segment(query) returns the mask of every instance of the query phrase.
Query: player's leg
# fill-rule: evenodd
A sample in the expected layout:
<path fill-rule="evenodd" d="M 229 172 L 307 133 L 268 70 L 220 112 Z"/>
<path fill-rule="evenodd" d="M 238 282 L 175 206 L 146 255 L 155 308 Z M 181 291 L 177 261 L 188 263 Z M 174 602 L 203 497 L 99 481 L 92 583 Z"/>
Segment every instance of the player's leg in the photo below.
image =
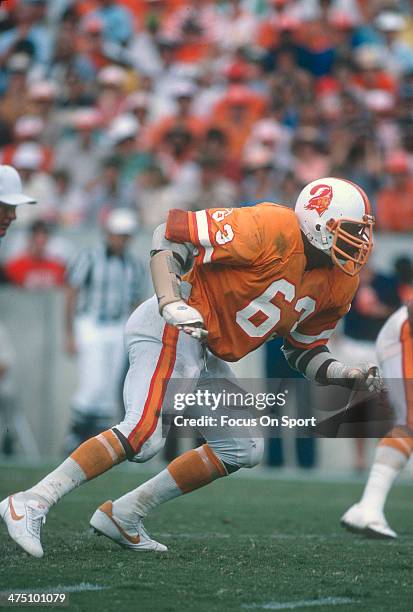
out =
<path fill-rule="evenodd" d="M 207 441 L 204 445 L 186 452 L 174 460 L 161 472 L 135 489 L 113 502 L 106 502 L 96 511 L 91 520 L 92 527 L 102 522 L 109 524 L 108 519 L 103 516 L 107 514 L 110 520 L 129 526 L 139 525 L 152 509 L 167 501 L 205 486 L 218 478 L 229 475 L 242 467 L 252 467 L 259 463 L 263 454 L 263 440 L 245 431 L 243 437 L 237 437 L 231 427 L 215 428 L 198 428 Z M 220 379 L 232 377 L 232 373 L 228 365 L 211 356 L 208 360 L 209 375 Z M 115 533 L 105 533 L 119 543 L 132 548 Z M 197 407 L 194 411 L 193 416 L 200 416 L 204 408 Z M 234 411 L 233 416 L 240 416 Z M 241 415 L 245 417 L 244 410 Z"/>
<path fill-rule="evenodd" d="M 384 507 L 390 491 L 397 477 L 408 461 L 413 451 L 413 342 L 406 324 L 396 332 L 399 339 L 394 349 L 390 355 L 379 356 L 382 373 L 389 390 L 389 398 L 396 415 L 396 426 L 380 442 L 377 447 L 372 467 L 360 502 L 352 506 L 344 515 L 341 520 L 343 525 L 350 530 L 363 533 L 371 536 L 393 538 L 397 535 L 389 526 L 384 515 Z"/>
<path fill-rule="evenodd" d="M 40 540 L 41 524 L 49 509 L 73 489 L 103 473 L 126 459 L 140 433 L 138 425 L 145 411 L 144 423 L 146 428 L 147 415 L 157 414 L 158 407 L 153 405 L 161 399 L 155 383 L 159 376 L 166 377 L 173 368 L 175 363 L 177 330 L 165 326 L 157 311 L 156 301 L 150 300 L 136 310 L 131 318 L 134 328 L 129 348 L 130 362 L 130 371 L 125 384 L 130 381 L 132 372 L 136 391 L 133 404 L 126 405 L 125 419 L 119 426 L 106 431 L 86 441 L 67 458 L 62 464 L 33 487 L 3 500 L 0 504 L 0 514 L 7 524 L 10 535 L 26 550 L 35 556 L 43 556 Z M 159 450 L 159 446 L 144 454 L 144 460 Z M 149 430 L 145 429 L 145 436 Z"/>

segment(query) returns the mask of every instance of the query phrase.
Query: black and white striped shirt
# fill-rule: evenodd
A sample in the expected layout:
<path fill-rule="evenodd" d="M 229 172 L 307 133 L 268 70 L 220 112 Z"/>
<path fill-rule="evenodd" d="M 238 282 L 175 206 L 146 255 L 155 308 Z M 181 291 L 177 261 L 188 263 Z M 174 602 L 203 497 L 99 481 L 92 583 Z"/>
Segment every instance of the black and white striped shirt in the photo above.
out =
<path fill-rule="evenodd" d="M 148 281 L 148 274 L 143 264 L 128 254 L 119 256 L 112 253 L 103 245 L 96 248 L 83 250 L 68 267 L 66 278 L 69 285 L 79 290 L 77 305 L 77 315 L 87 315 L 102 323 L 119 321 L 128 317 L 133 306 L 144 299 Z"/>

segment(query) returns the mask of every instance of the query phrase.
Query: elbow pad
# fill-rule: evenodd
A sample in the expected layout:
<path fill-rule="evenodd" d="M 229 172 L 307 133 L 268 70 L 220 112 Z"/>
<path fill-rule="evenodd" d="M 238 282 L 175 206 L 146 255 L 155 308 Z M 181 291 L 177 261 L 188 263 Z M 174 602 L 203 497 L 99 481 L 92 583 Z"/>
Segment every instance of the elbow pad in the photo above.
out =
<path fill-rule="evenodd" d="M 196 248 L 190 243 L 179 243 L 173 242 L 165 238 L 166 223 L 165 223 L 158 226 L 155 230 L 153 236 L 152 243 L 151 256 L 153 256 L 160 251 L 170 251 L 173 255 L 181 264 L 180 273 L 184 274 L 189 271 L 193 264 L 193 259 Z"/>

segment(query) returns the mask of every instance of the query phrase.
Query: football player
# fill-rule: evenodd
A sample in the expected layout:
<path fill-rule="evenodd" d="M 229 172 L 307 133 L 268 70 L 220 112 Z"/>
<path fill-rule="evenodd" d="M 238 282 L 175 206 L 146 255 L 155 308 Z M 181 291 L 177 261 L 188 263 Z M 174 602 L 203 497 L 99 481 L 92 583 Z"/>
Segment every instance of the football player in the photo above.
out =
<path fill-rule="evenodd" d="M 350 508 L 342 517 L 341 524 L 350 531 L 370 537 L 393 539 L 397 537 L 396 533 L 388 524 L 384 515 L 384 508 L 387 497 L 397 476 L 406 465 L 413 451 L 413 301 L 402 307 L 391 316 L 380 331 L 376 344 L 376 352 L 389 395 L 389 399 L 395 415 L 395 426 L 378 444 L 373 463 L 361 500 Z"/>
<path fill-rule="evenodd" d="M 228 362 L 237 361 L 276 334 L 285 338 L 284 352 L 289 363 L 309 378 L 324 384 L 357 385 L 371 389 L 380 384 L 376 369 L 367 367 L 354 368 L 335 360 L 325 346 L 338 321 L 348 310 L 358 284 L 358 273 L 367 260 L 372 247 L 373 220 L 368 199 L 359 187 L 342 179 L 324 178 L 307 185 L 300 194 L 294 209 L 268 203 L 240 209 L 213 209 L 194 212 L 171 210 L 166 223 L 154 230 L 151 270 L 156 295 L 140 306 L 125 325 L 130 365 L 124 386 L 125 418 L 118 425 L 85 442 L 62 464 L 29 490 L 11 495 L 0 503 L 0 512 L 13 539 L 30 554 L 41 558 L 43 551 L 40 538 L 41 526 L 50 508 L 65 494 L 123 461 L 145 462 L 159 452 L 164 443 L 161 420 L 164 399 L 171 379 L 178 378 L 188 384 L 184 391 L 191 391 L 208 379 L 233 379 L 233 374 Z M 121 545 L 139 551 L 149 550 L 164 551 L 166 547 L 152 539 L 144 529 L 142 521 L 153 508 L 166 501 L 206 485 L 243 467 L 253 467 L 261 461 L 264 441 L 244 429 L 242 437 L 231 426 L 213 430 L 198 428 L 207 442 L 198 448 L 185 452 L 154 477 L 115 501 L 106 501 L 91 517 L 91 526 Z"/>

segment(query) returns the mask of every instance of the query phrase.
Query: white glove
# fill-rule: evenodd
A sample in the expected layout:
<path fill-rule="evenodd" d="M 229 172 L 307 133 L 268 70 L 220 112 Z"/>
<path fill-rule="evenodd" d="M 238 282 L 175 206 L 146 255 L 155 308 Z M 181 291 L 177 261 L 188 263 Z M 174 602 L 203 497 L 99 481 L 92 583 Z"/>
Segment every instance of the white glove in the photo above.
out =
<path fill-rule="evenodd" d="M 204 321 L 202 315 L 194 307 L 189 306 L 185 301 L 181 300 L 167 304 L 162 310 L 162 315 L 167 323 L 176 327 L 193 337 L 199 340 L 203 340 L 207 336 L 208 332 L 204 327 Z"/>
<path fill-rule="evenodd" d="M 346 365 L 336 361 L 330 364 L 327 370 L 327 379 L 338 385 L 348 387 L 354 389 L 372 392 L 378 392 L 384 390 L 384 384 L 379 372 L 379 368 L 373 364 L 361 364 L 357 367 Z"/>

